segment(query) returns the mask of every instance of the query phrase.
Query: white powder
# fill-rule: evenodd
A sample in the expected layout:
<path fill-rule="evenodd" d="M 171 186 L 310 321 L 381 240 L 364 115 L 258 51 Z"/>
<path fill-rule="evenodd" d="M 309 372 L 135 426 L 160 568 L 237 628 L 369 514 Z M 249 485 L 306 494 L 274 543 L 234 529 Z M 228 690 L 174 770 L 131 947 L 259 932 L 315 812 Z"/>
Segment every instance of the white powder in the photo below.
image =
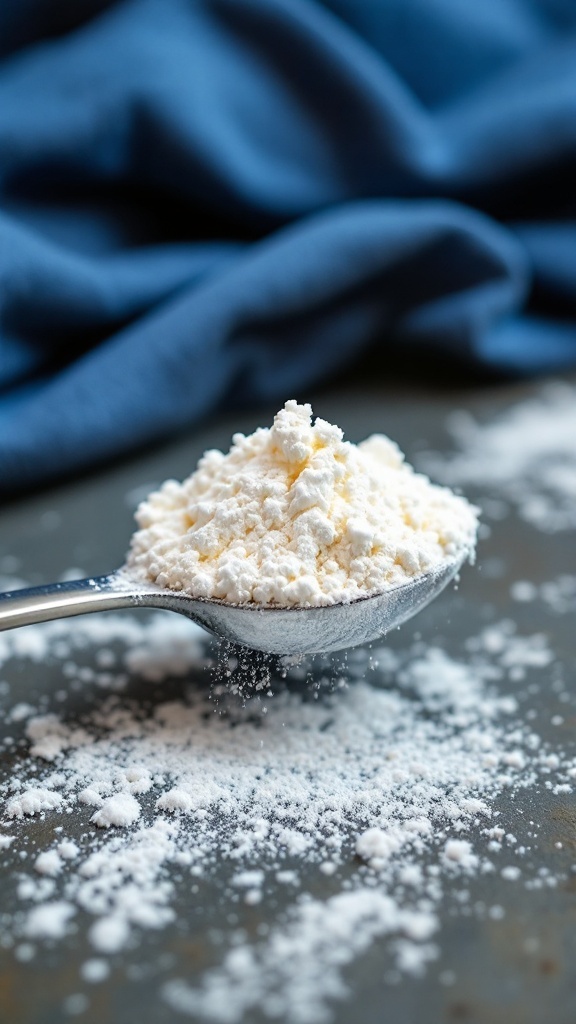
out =
<path fill-rule="evenodd" d="M 22 702 L 12 707 L 7 717 L 7 721 L 12 722 L 19 722 L 35 714 L 37 709 L 28 703 Z"/>
<path fill-rule="evenodd" d="M 444 851 L 444 856 L 448 864 L 454 864 L 466 870 L 472 870 L 476 868 L 478 864 L 478 857 L 474 854 L 470 841 L 463 839 L 451 839 L 445 844 Z"/>
<path fill-rule="evenodd" d="M 62 798 L 60 794 L 46 788 L 30 787 L 21 795 L 15 796 L 9 800 L 6 806 L 6 813 L 8 817 L 15 818 L 20 818 L 26 815 L 34 815 L 46 810 L 52 810 L 61 806 L 62 802 Z"/>
<path fill-rule="evenodd" d="M 57 845 L 57 853 L 66 860 L 72 860 L 76 858 L 80 852 L 80 849 L 77 844 L 69 840 L 64 840 Z"/>
<path fill-rule="evenodd" d="M 266 1016 L 274 1018 L 286 1013 L 289 1020 L 312 1022 L 329 1019 L 325 1001 L 347 996 L 347 990 L 342 978 L 342 968 L 366 950 L 375 939 L 393 933 L 404 933 L 420 943 L 436 931 L 436 920 L 428 913 L 401 909 L 395 900 L 372 888 L 359 887 L 356 891 L 340 893 L 323 902 L 311 899 L 301 902 L 286 926 L 271 933 L 267 941 L 255 949 L 244 946 L 230 950 L 221 967 L 209 974 L 204 989 L 195 990 L 183 980 L 174 980 L 164 987 L 164 996 L 171 1008 L 192 1016 L 230 1024 L 247 1019 L 255 1006 L 255 991 Z M 415 974 L 423 967 L 420 955 L 413 960 Z M 320 984 L 318 967 L 322 963 L 322 976 Z M 430 951 L 424 946 L 425 958 L 429 958 Z"/>
<path fill-rule="evenodd" d="M 260 429 L 250 436 L 235 434 L 230 452 L 207 451 L 192 476 L 181 484 L 171 479 L 139 506 L 136 516 L 140 530 L 135 533 L 127 562 L 128 573 L 170 589 L 236 604 L 295 606 L 327 605 L 381 592 L 444 562 L 473 551 L 476 532 L 476 510 L 460 497 L 413 472 L 392 440 L 376 434 L 357 446 L 343 440 L 342 430 L 318 417 L 313 425 L 311 407 L 288 400 L 270 429 Z"/>
<path fill-rule="evenodd" d="M 114 615 L 40 626 L 2 635 L 0 664 L 11 656 L 53 659 L 58 649 L 70 685 L 81 682 L 73 656 L 103 642 L 113 659 L 109 694 L 98 691 L 84 718 L 50 711 L 20 720 L 31 747 L 28 756 L 17 760 L 1 789 L 7 820 L 19 819 L 17 837 L 7 835 L 3 857 L 11 859 L 20 913 L 3 916 L 3 935 L 19 952 L 26 944 L 62 941 L 84 912 L 91 918 L 87 938 L 98 956 L 84 963 L 77 984 L 103 981 L 116 954 L 137 943 L 142 930 L 168 928 L 179 916 L 178 885 L 191 889 L 203 881 L 217 888 L 223 901 L 255 904 L 280 882 L 288 909 L 270 913 L 270 930 L 263 936 L 237 928 L 227 947 L 217 949 L 217 966 L 195 979 L 165 976 L 159 982 L 161 997 L 173 1010 L 209 1021 L 235 1023 L 258 1014 L 304 1024 L 330 1019 L 332 1002 L 349 996 L 342 971 L 378 940 L 383 940 L 397 972 L 420 975 L 440 949 L 439 909 L 452 882 L 499 868 L 505 879 L 535 888 L 551 885 L 556 877 L 533 875 L 529 859 L 530 833 L 516 835 L 495 804 L 502 793 L 545 785 L 552 800 L 573 789 L 575 762 L 560 751 L 547 749 L 506 690 L 517 657 L 526 674 L 546 667 L 553 658 L 543 635 L 521 637 L 510 622 L 494 623 L 468 642 L 462 657 L 451 657 L 438 645 L 393 652 L 391 646 L 350 652 L 346 674 L 353 685 L 341 686 L 342 664 L 326 659 L 284 664 L 285 679 L 268 674 L 274 695 L 256 695 L 244 703 L 225 689 L 199 630 L 177 617 L 157 614 L 145 621 Z M 142 673 L 153 662 L 153 680 L 190 675 L 195 684 L 169 698 L 159 686 L 148 709 L 119 692 L 115 681 L 137 649 Z M 29 865 L 18 856 L 27 849 L 27 815 L 43 815 L 43 846 Z M 324 896 L 309 893 L 306 880 L 330 887 Z M 199 682 L 211 672 L 219 701 Z M 241 666 L 229 668 L 232 690 Z"/>
<path fill-rule="evenodd" d="M 89 819 L 99 827 L 124 826 L 135 824 L 140 815 L 140 804 L 128 793 L 120 793 L 106 799 L 99 810 Z"/>
<path fill-rule="evenodd" d="M 34 863 L 35 870 L 41 874 L 47 875 L 53 877 L 61 872 L 63 865 L 63 861 L 56 850 L 48 850 L 39 854 Z"/>
<path fill-rule="evenodd" d="M 110 970 L 108 963 L 104 960 L 96 958 L 89 959 L 82 965 L 81 974 L 84 980 L 91 983 L 98 983 L 105 980 L 109 976 Z"/>
<path fill-rule="evenodd" d="M 94 948 L 103 953 L 113 954 L 124 948 L 130 935 L 130 926 L 126 916 L 103 916 L 89 929 L 89 939 Z"/>
<path fill-rule="evenodd" d="M 563 384 L 554 384 L 543 388 L 538 396 L 516 404 L 490 422 L 478 424 L 468 412 L 456 412 L 449 418 L 448 425 L 460 449 L 459 453 L 451 457 L 431 455 L 421 459 L 425 469 L 446 483 L 488 485 L 516 506 L 521 517 L 542 531 L 551 533 L 574 528 L 576 524 L 576 388 Z M 484 505 L 488 512 L 493 507 L 499 518 L 501 513 L 490 497 Z"/>
<path fill-rule="evenodd" d="M 69 921 L 75 915 L 75 908 L 68 902 L 59 900 L 52 902 L 46 902 L 32 909 L 28 914 L 24 930 L 26 935 L 31 938 L 42 939 L 56 939 L 61 938 L 67 933 Z"/>
<path fill-rule="evenodd" d="M 520 877 L 521 873 L 521 869 L 516 865 L 508 865 L 502 869 L 501 874 L 502 877 L 508 880 L 515 881 Z"/>
<path fill-rule="evenodd" d="M 516 601 L 526 603 L 537 600 L 541 600 L 556 614 L 562 614 L 576 610 L 576 575 L 562 574 L 555 578 L 537 586 L 530 581 L 524 580 L 515 581 L 510 588 L 511 597 Z"/>

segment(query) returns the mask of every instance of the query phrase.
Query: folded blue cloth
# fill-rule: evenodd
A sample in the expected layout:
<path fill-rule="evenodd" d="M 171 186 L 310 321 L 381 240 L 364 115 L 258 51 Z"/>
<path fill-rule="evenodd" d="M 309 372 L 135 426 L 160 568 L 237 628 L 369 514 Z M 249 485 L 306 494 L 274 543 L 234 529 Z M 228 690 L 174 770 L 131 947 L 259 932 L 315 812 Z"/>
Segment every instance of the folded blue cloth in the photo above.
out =
<path fill-rule="evenodd" d="M 0 14 L 0 492 L 9 493 L 169 435 L 225 402 L 280 401 L 351 360 L 370 345 L 440 348 L 500 370 L 527 373 L 576 365 L 576 5 L 573 0 L 190 0 L 4 0 Z"/>

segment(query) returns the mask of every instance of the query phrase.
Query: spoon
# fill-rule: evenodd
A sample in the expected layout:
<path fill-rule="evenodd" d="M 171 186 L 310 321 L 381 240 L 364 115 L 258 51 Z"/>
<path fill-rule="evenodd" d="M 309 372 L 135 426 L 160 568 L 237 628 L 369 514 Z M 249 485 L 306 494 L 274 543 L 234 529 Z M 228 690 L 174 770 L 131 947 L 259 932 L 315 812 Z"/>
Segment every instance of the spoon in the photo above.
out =
<path fill-rule="evenodd" d="M 354 646 L 379 638 L 414 615 L 434 599 L 457 574 L 468 553 L 465 549 L 457 557 L 409 581 L 372 596 L 363 597 L 347 603 L 305 608 L 234 605 L 221 601 L 193 597 L 132 579 L 121 569 L 106 576 L 51 584 L 0 594 L 0 631 L 23 625 L 87 613 L 129 607 L 154 607 L 180 613 L 223 639 L 265 652 L 286 655 L 326 652 Z"/>

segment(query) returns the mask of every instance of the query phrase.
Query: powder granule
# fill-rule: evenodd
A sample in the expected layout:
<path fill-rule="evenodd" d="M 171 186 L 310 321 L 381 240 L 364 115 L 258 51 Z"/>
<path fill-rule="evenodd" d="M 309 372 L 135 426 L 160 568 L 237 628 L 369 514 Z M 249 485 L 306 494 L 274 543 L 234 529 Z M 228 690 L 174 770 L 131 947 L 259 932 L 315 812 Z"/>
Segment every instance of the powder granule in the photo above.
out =
<path fill-rule="evenodd" d="M 100 809 L 92 816 L 91 821 L 100 827 L 125 826 L 133 824 L 140 817 L 140 805 L 130 793 L 117 793 L 105 800 Z"/>
<path fill-rule="evenodd" d="M 451 559 L 473 551 L 477 525 L 476 510 L 463 498 L 434 484 L 408 466 L 396 444 L 383 435 L 374 435 L 358 445 L 344 441 L 341 429 L 319 418 L 312 423 L 312 407 L 289 400 L 276 416 L 272 428 L 260 428 L 251 435 L 235 434 L 229 454 L 214 450 L 206 452 L 194 473 L 181 484 L 171 479 L 139 506 L 136 515 L 138 525 L 127 561 L 128 573 L 169 589 L 235 604 L 314 606 L 345 602 L 386 590 Z"/>

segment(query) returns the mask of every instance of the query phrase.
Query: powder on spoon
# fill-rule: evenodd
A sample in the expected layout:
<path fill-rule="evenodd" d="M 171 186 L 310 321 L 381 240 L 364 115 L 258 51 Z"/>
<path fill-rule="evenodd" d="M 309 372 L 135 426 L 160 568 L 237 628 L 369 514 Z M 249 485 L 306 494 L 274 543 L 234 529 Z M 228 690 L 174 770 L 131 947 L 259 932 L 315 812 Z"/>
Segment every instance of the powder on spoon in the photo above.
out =
<path fill-rule="evenodd" d="M 343 430 L 319 418 L 312 422 L 312 408 L 291 400 L 276 414 L 272 428 L 260 428 L 249 436 L 237 433 L 228 454 L 215 450 L 206 452 L 194 473 L 182 483 L 169 480 L 138 507 L 136 518 L 140 528 L 134 535 L 127 563 L 129 574 L 172 590 L 231 603 L 288 606 L 317 606 L 345 602 L 382 592 L 474 549 L 477 524 L 476 509 L 448 489 L 433 484 L 406 464 L 398 446 L 384 435 L 373 435 L 358 445 L 343 440 Z"/>

